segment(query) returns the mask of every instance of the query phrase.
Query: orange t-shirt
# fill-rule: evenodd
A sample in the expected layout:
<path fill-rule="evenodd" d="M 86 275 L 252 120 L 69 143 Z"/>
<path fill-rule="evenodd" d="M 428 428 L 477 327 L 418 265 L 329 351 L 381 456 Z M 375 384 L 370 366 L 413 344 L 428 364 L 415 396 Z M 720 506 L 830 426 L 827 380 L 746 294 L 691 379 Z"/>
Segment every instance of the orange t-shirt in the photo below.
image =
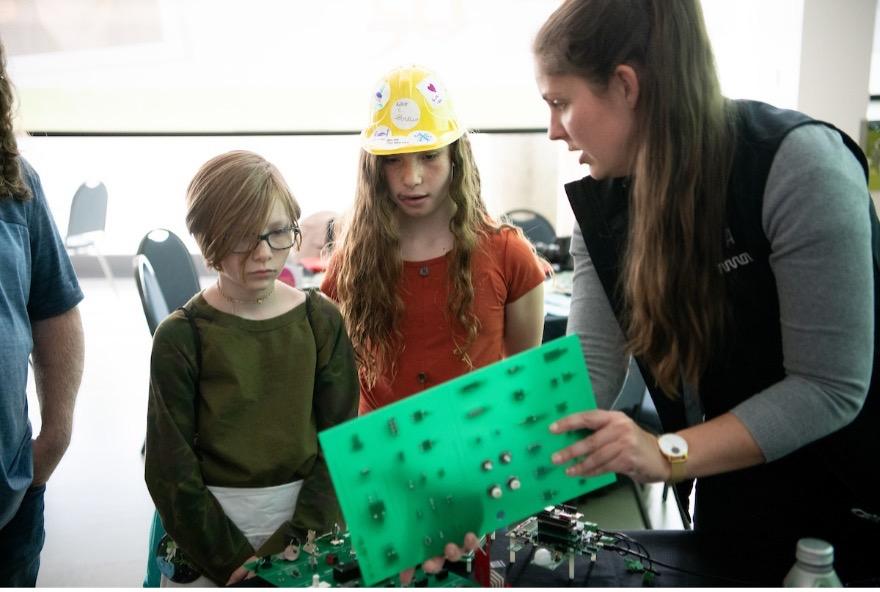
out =
<path fill-rule="evenodd" d="M 404 303 L 403 315 L 399 322 L 405 347 L 397 361 L 397 372 L 395 377 L 381 376 L 374 389 L 361 388 L 360 414 L 369 412 L 466 373 L 470 369 L 455 353 L 455 336 L 461 344 L 464 338 L 464 329 L 459 327 L 453 332 L 447 307 L 449 284 L 447 255 L 425 261 L 405 261 L 398 291 Z M 475 369 L 504 358 L 504 332 L 505 308 L 544 281 L 544 272 L 528 243 L 509 229 L 503 229 L 497 234 L 491 234 L 478 245 L 472 258 L 472 274 L 474 289 L 474 311 L 481 324 L 478 335 L 467 351 Z M 335 276 L 332 260 L 329 271 L 321 287 L 323 292 L 336 300 Z"/>

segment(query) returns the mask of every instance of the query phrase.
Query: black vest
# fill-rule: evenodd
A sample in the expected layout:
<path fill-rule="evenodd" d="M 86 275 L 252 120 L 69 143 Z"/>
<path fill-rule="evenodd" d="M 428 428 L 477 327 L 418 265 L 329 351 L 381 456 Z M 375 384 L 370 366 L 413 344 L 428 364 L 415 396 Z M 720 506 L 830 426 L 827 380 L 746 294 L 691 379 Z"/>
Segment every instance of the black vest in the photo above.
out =
<path fill-rule="evenodd" d="M 784 533 L 790 537 L 818 536 L 839 544 L 854 532 L 880 538 L 880 525 L 856 516 L 859 510 L 880 516 L 880 434 L 880 414 L 878 410 L 878 333 L 875 329 L 874 367 L 869 394 L 860 415 L 848 426 L 771 463 L 698 480 L 695 519 L 696 529 L 732 532 Z M 727 218 L 722 266 L 733 321 L 726 329 L 724 347 L 712 359 L 700 382 L 701 399 L 708 420 L 722 414 L 746 398 L 784 378 L 779 306 L 775 279 L 769 264 L 770 244 L 762 230 L 761 217 L 764 188 L 775 153 L 785 136 L 800 125 L 823 124 L 797 112 L 782 110 L 758 102 L 736 101 L 738 142 L 728 195 Z M 624 304 L 618 283 L 628 230 L 628 179 L 595 180 L 589 177 L 565 186 L 570 202 L 600 279 L 617 318 L 621 320 Z M 646 365 L 639 363 L 666 432 L 686 427 L 683 405 L 666 397 L 655 385 Z M 878 283 L 880 276 L 880 226 L 866 189 L 871 215 L 875 295 L 875 319 L 880 319 Z M 857 145 L 841 131 L 842 140 L 868 173 L 866 159 Z"/>

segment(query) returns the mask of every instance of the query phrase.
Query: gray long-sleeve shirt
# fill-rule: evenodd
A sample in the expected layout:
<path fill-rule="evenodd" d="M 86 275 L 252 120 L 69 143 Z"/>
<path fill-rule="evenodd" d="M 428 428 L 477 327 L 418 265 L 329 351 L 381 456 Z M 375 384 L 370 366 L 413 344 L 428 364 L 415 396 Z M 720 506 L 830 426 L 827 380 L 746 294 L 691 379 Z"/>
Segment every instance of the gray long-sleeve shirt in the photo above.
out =
<path fill-rule="evenodd" d="M 857 414 L 867 394 L 873 359 L 873 284 L 867 192 L 861 167 L 843 145 L 838 133 L 824 126 L 810 125 L 797 128 L 788 135 L 777 152 L 768 177 L 763 201 L 762 226 L 771 246 L 770 261 L 779 295 L 785 378 L 745 400 L 732 410 L 750 431 L 768 462 L 783 456 L 848 424 Z M 571 248 L 575 264 L 568 332 L 580 335 L 599 408 L 609 408 L 623 383 L 627 368 L 624 337 L 590 259 L 580 229 L 575 225 Z"/>

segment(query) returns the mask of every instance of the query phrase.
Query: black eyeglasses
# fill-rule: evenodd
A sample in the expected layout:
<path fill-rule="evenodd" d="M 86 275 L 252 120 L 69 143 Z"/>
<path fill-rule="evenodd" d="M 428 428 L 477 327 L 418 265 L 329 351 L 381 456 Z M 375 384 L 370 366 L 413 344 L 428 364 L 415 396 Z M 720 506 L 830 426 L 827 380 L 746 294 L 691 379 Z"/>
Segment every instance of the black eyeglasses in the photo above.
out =
<path fill-rule="evenodd" d="M 246 254 L 255 250 L 261 241 L 266 241 L 270 248 L 274 250 L 283 250 L 291 248 L 296 242 L 301 232 L 296 224 L 287 227 L 262 234 L 255 237 L 242 239 L 234 245 L 232 252 L 236 254 Z"/>

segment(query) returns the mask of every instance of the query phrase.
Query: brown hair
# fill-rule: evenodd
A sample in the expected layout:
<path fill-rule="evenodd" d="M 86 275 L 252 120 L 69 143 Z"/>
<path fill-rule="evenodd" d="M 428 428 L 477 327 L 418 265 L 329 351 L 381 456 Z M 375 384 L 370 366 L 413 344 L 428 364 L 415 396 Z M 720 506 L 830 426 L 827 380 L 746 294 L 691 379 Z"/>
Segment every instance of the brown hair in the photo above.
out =
<path fill-rule="evenodd" d="M 678 393 L 680 376 L 697 387 L 713 350 L 720 342 L 725 320 L 724 279 L 717 266 L 721 262 L 726 199 L 735 139 L 732 112 L 720 91 L 711 48 L 698 0 L 568 0 L 545 22 L 534 42 L 533 51 L 547 75 L 580 75 L 601 92 L 618 65 L 630 65 L 638 75 L 637 133 L 630 204 L 630 226 L 621 279 L 626 300 L 628 349 L 648 364 L 658 385 L 670 396 Z"/>
<path fill-rule="evenodd" d="M 13 127 L 13 113 L 15 101 L 14 91 L 6 70 L 6 53 L 2 43 L 0 43 L 0 200 L 11 197 L 20 201 L 27 201 L 31 196 L 30 189 L 25 183 L 22 177 L 19 153 Z"/>
<path fill-rule="evenodd" d="M 396 358 L 403 345 L 398 323 L 404 307 L 397 290 L 403 267 L 400 251 L 396 206 L 391 198 L 382 167 L 382 157 L 361 151 L 356 195 L 352 213 L 346 221 L 334 255 L 337 297 L 358 359 L 361 376 L 368 387 L 373 387 L 378 377 L 384 374 L 394 375 Z M 467 351 L 479 331 L 479 321 L 473 313 L 474 290 L 471 275 L 471 261 L 480 237 L 501 228 L 489 216 L 481 196 L 479 173 L 474 160 L 469 140 L 466 135 L 449 146 L 452 174 L 448 193 L 456 209 L 449 224 L 454 239 L 449 268 L 450 290 L 447 306 L 449 318 L 464 330 L 465 340 L 457 345 L 455 353 L 466 363 L 470 363 Z"/>
<path fill-rule="evenodd" d="M 246 151 L 231 151 L 212 158 L 201 167 L 192 180 L 187 191 L 187 227 L 198 243 L 207 264 L 218 270 L 220 262 L 230 254 L 237 243 L 260 233 L 267 223 L 276 200 L 282 203 L 292 223 L 296 224 L 301 212 L 300 208 L 279 170 L 259 155 Z M 297 234 L 297 249 L 301 237 Z"/>

